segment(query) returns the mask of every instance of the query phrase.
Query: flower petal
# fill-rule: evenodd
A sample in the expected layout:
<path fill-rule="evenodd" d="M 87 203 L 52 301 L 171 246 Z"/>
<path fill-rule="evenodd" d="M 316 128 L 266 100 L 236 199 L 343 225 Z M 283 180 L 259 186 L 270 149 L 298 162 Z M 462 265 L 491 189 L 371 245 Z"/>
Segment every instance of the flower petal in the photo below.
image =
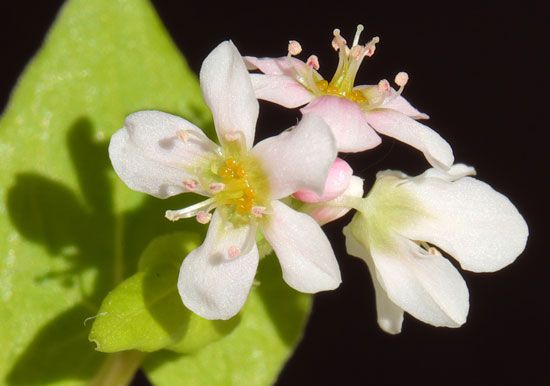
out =
<path fill-rule="evenodd" d="M 276 58 L 270 58 L 268 57 L 260 58 L 249 56 L 245 56 L 244 59 L 246 66 L 249 70 L 259 70 L 263 73 L 269 75 L 292 75 L 309 69 L 306 63 L 296 58 L 290 58 L 287 56 Z"/>
<path fill-rule="evenodd" d="M 258 251 L 255 242 L 247 252 L 245 246 L 252 230 L 247 226 L 235 228 L 223 219 L 217 210 L 213 216 L 204 243 L 188 255 L 182 263 L 178 280 L 178 290 L 183 302 L 190 310 L 207 319 L 228 319 L 236 315 L 245 303 L 255 275 L 259 259 Z M 231 258 L 229 250 L 234 247 L 241 249 L 244 254 Z"/>
<path fill-rule="evenodd" d="M 302 115 L 313 114 L 318 115 L 324 119 L 330 127 L 336 140 L 336 145 L 339 152 L 357 152 L 376 147 L 382 141 L 376 133 L 369 125 L 365 116 L 359 105 L 344 98 L 332 96 L 321 96 L 312 101 L 310 104 L 301 109 Z"/>
<path fill-rule="evenodd" d="M 395 233 L 393 249 L 379 249 L 374 243 L 369 246 L 380 285 L 386 292 L 390 300 L 405 311 L 421 321 L 435 326 L 458 327 L 465 323 L 468 312 L 469 304 L 468 290 L 462 277 L 449 261 L 440 255 L 436 254 L 429 254 L 413 242 Z"/>
<path fill-rule="evenodd" d="M 413 147 L 423 152 L 426 158 L 431 165 L 445 169 L 447 169 L 453 164 L 454 158 L 451 147 L 443 138 L 432 129 L 397 111 L 388 109 L 376 109 L 366 113 L 366 118 L 369 124 L 379 133 L 392 137 Z"/>
<path fill-rule="evenodd" d="M 237 49 L 231 41 L 225 41 L 218 45 L 203 62 L 200 72 L 200 82 L 205 100 L 212 112 L 216 129 L 220 142 L 224 142 L 226 134 L 241 132 L 244 137 L 247 148 L 251 148 L 254 141 L 255 130 L 259 107 L 248 72 L 241 56 Z"/>
<path fill-rule="evenodd" d="M 263 228 L 264 235 L 273 248 L 280 262 L 283 273 L 283 278 L 288 285 L 299 291 L 307 293 L 313 293 L 337 288 L 341 282 L 341 277 L 337 261 L 329 241 L 318 224 L 308 215 L 296 211 L 276 200 L 271 203 L 273 213 L 269 215 L 268 221 Z"/>
<path fill-rule="evenodd" d="M 359 198 L 363 196 L 363 179 L 356 176 L 352 176 L 348 187 L 344 193 L 331 201 L 325 202 L 307 204 L 300 208 L 301 211 L 307 213 L 317 221 L 321 225 L 328 223 L 342 217 L 350 211 L 351 209 L 345 200 L 350 197 L 355 197 Z"/>
<path fill-rule="evenodd" d="M 471 177 L 465 177 L 453 182 L 438 178 L 420 176 L 400 185 L 399 189 L 405 189 L 417 199 L 426 215 L 420 217 L 406 229 L 400 230 L 407 238 L 426 241 L 441 248 L 458 260 L 463 268 L 476 272 L 490 272 L 498 270 L 513 262 L 525 247 L 528 235 L 528 228 L 526 222 L 508 198 L 494 190 L 487 184 Z"/>
<path fill-rule="evenodd" d="M 337 157 L 331 166 L 325 183 L 323 194 L 321 195 L 309 190 L 301 190 L 293 194 L 294 197 L 303 202 L 312 203 L 330 201 L 344 193 L 349 186 L 353 171 L 347 162 Z"/>
<path fill-rule="evenodd" d="M 429 119 L 429 116 L 426 114 L 421 112 L 412 106 L 404 97 L 399 95 L 392 87 L 391 92 L 391 96 L 383 103 L 381 107 L 384 108 L 395 110 L 410 117 L 414 119 Z"/>
<path fill-rule="evenodd" d="M 112 136 L 109 147 L 109 155 L 114 168 L 119 177 L 132 189 L 150 194 L 156 197 L 164 198 L 188 191 L 184 185 L 184 181 L 194 177 L 191 173 L 214 157 L 217 145 L 208 139 L 200 129 L 184 119 L 165 113 L 157 111 L 142 111 L 129 115 L 125 122 L 125 126 Z M 189 140 L 184 141 L 178 137 L 183 131 Z M 199 187 L 194 192 L 206 195 Z"/>
<path fill-rule="evenodd" d="M 319 117 L 311 115 L 303 118 L 297 126 L 276 136 L 268 138 L 260 142 L 252 149 L 252 153 L 261 163 L 269 179 L 272 199 L 276 199 L 288 196 L 297 191 L 305 188 L 316 192 L 321 195 L 323 191 L 328 172 L 337 155 L 333 136 L 329 128 L 323 120 Z"/>
<path fill-rule="evenodd" d="M 365 261 L 368 267 L 372 280 L 375 291 L 377 314 L 378 323 L 380 328 L 386 332 L 392 334 L 397 334 L 401 332 L 403 320 L 404 311 L 389 299 L 385 291 L 380 284 L 375 272 L 374 263 L 368 250 L 355 239 L 347 226 L 342 230 L 346 238 L 346 251 L 352 256 L 358 257 Z"/>
<path fill-rule="evenodd" d="M 257 98 L 275 103 L 287 108 L 295 108 L 301 106 L 310 102 L 314 96 L 311 92 L 306 89 L 303 85 L 291 77 L 284 75 L 274 75 L 250 74 L 251 80 Z"/>

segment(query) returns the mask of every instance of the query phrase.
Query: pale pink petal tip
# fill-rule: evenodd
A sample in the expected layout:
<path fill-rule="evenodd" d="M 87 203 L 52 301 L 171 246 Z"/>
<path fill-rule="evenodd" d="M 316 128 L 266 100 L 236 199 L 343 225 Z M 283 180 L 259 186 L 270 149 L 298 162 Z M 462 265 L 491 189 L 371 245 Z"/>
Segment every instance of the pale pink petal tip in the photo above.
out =
<path fill-rule="evenodd" d="M 333 199 L 339 196 L 348 188 L 353 171 L 349 164 L 345 161 L 339 158 L 336 158 L 329 171 L 325 185 L 323 194 L 321 196 L 310 190 L 301 190 L 292 194 L 295 198 L 303 202 L 310 203 L 325 202 Z"/>

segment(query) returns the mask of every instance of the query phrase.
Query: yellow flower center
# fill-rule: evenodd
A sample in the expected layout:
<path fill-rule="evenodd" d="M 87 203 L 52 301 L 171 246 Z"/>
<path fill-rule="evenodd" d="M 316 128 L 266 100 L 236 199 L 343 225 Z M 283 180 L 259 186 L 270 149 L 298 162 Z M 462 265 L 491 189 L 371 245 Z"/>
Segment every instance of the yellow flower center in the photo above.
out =
<path fill-rule="evenodd" d="M 221 190 L 213 195 L 215 206 L 219 208 L 223 216 L 237 226 L 247 223 L 254 217 L 261 217 L 263 212 L 269 204 L 269 190 L 268 181 L 262 168 L 258 160 L 248 154 L 244 155 L 236 154 L 226 158 L 221 162 L 214 166 L 215 181 L 214 186 L 219 186 Z"/>
<path fill-rule="evenodd" d="M 367 102 L 367 99 L 361 91 L 357 90 L 347 90 L 328 83 L 328 81 L 322 79 L 315 82 L 317 87 L 323 94 L 343 97 L 351 101 L 358 103 L 363 103 Z"/>

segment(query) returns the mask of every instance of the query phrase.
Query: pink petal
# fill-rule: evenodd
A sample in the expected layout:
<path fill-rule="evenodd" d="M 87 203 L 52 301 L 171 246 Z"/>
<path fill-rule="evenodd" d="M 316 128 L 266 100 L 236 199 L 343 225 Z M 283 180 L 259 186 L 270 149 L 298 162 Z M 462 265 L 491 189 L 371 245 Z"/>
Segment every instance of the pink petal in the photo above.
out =
<path fill-rule="evenodd" d="M 280 262 L 283 273 L 283 278 L 288 285 L 299 291 L 307 293 L 313 293 L 337 288 L 341 282 L 341 277 L 337 261 L 329 241 L 319 225 L 308 215 L 295 211 L 279 201 L 272 201 L 271 205 L 273 212 L 263 230 L 265 236 L 273 248 Z"/>
<path fill-rule="evenodd" d="M 437 133 L 432 129 L 397 111 L 388 109 L 376 109 L 365 114 L 368 122 L 377 132 L 392 137 L 413 147 L 423 152 L 427 160 L 434 166 L 447 169 L 453 164 L 454 158 L 452 150 L 448 143 Z"/>
<path fill-rule="evenodd" d="M 308 105 L 301 109 L 302 114 L 316 114 L 323 118 L 330 127 L 336 140 L 336 145 L 339 152 L 357 152 L 376 147 L 382 141 L 376 133 L 369 125 L 365 117 L 365 113 L 361 109 L 358 104 L 344 98 L 333 96 L 322 96 L 315 99 Z"/>
<path fill-rule="evenodd" d="M 237 49 L 231 41 L 225 41 L 218 45 L 203 62 L 200 72 L 200 82 L 204 98 L 212 112 L 218 137 L 222 143 L 225 139 L 225 135 L 237 132 L 242 132 L 248 149 L 252 148 L 259 108 L 258 102 L 255 96 L 248 72 L 241 56 Z"/>
<path fill-rule="evenodd" d="M 353 171 L 349 164 L 340 158 L 336 158 L 329 171 L 324 188 L 323 194 L 321 195 L 309 190 L 302 190 L 294 193 L 293 196 L 303 202 L 314 203 L 328 201 L 333 199 L 339 196 L 348 188 Z"/>
<path fill-rule="evenodd" d="M 296 58 L 288 58 L 287 56 L 276 58 L 259 58 L 250 56 L 246 56 L 243 58 L 249 70 L 259 70 L 263 73 L 269 75 L 293 75 L 295 70 L 299 72 L 309 67 L 302 61 Z"/>
<path fill-rule="evenodd" d="M 250 76 L 255 92 L 257 98 L 275 103 L 287 108 L 293 108 L 301 106 L 310 102 L 314 95 L 309 91 L 300 83 L 290 76 L 284 75 L 274 75 L 252 74 Z"/>
<path fill-rule="evenodd" d="M 395 110 L 410 117 L 414 119 L 429 119 L 429 116 L 426 114 L 421 112 L 412 106 L 405 98 L 400 95 L 395 95 L 398 93 L 393 89 L 393 96 L 388 101 L 383 103 L 381 107 L 384 108 Z"/>
<path fill-rule="evenodd" d="M 395 110 L 404 114 L 414 119 L 428 119 L 429 116 L 419 111 L 410 104 L 405 98 L 398 94 L 396 90 L 390 87 L 390 95 L 386 97 L 384 103 L 379 107 Z M 368 95 L 374 93 L 378 89 L 378 85 L 363 85 L 354 87 L 354 90 L 358 90 L 364 92 Z"/>
<path fill-rule="evenodd" d="M 275 199 L 286 197 L 299 190 L 306 188 L 322 194 L 329 170 L 336 157 L 336 150 L 333 136 L 329 128 L 322 119 L 314 115 L 308 115 L 303 118 L 297 126 L 276 136 L 263 140 L 254 147 L 251 152 L 261 163 L 269 179 L 271 193 L 271 197 Z"/>
<path fill-rule="evenodd" d="M 342 217 L 350 211 L 351 209 L 345 201 L 347 197 L 357 197 L 359 198 L 363 196 L 363 179 L 356 176 L 352 176 L 348 187 L 343 194 L 330 201 L 318 203 L 307 204 L 300 208 L 301 211 L 308 214 L 318 222 L 321 226 Z"/>

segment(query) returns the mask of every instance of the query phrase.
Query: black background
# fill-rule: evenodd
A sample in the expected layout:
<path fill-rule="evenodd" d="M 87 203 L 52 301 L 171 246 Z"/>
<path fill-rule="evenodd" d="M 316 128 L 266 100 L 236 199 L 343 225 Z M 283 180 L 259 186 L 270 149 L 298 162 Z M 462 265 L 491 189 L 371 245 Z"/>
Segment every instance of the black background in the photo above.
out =
<path fill-rule="evenodd" d="M 321 73 L 330 78 L 338 61 L 330 46 L 333 28 L 339 27 L 350 42 L 357 23 L 363 23 L 366 28 L 362 41 L 375 35 L 382 37 L 374 57 L 364 63 L 359 76 L 359 83 L 375 83 L 382 78 L 392 80 L 397 71 L 406 70 L 411 77 L 404 94 L 416 107 L 432 116 L 429 122 L 453 147 L 457 161 L 475 165 L 479 177 L 510 198 L 525 217 L 530 227 L 530 237 L 525 252 L 511 266 L 492 274 L 462 273 L 469 285 L 471 306 L 467 324 L 459 329 L 433 328 L 406 316 L 402 334 L 395 336 L 387 335 L 377 328 L 373 289 L 367 269 L 362 262 L 345 254 L 341 229 L 350 218 L 326 226 L 341 266 L 343 283 L 337 291 L 316 295 L 313 312 L 303 340 L 280 376 L 276 385 L 549 385 L 550 335 L 548 331 L 550 266 L 545 246 L 548 236 L 543 221 L 548 209 L 548 110 L 545 89 L 548 85 L 548 30 L 543 27 L 549 21 L 541 3 L 518 2 L 506 6 L 503 2 L 481 2 L 468 6 L 465 2 L 407 3 L 363 1 L 357 3 L 337 1 L 324 5 L 317 2 L 266 2 L 251 4 L 228 2 L 218 6 L 206 1 L 181 2 L 157 0 L 153 2 L 172 36 L 194 70 L 198 72 L 202 59 L 222 40 L 231 38 L 243 54 L 259 56 L 280 56 L 285 54 L 288 39 L 300 40 L 304 49 L 302 57 L 317 53 L 321 63 Z M 19 74 L 40 44 L 63 1 L 1 2 L 0 17 L 1 60 L 0 65 L 0 105 L 4 106 Z M 381 146 L 367 153 L 343 156 L 366 181 L 367 190 L 377 170 L 392 168 L 415 174 L 428 167 L 421 154 L 405 145 L 386 138 Z M 262 102 L 258 137 L 262 138 L 294 124 L 298 114 Z M 147 384 L 141 375 L 134 384 Z"/>

